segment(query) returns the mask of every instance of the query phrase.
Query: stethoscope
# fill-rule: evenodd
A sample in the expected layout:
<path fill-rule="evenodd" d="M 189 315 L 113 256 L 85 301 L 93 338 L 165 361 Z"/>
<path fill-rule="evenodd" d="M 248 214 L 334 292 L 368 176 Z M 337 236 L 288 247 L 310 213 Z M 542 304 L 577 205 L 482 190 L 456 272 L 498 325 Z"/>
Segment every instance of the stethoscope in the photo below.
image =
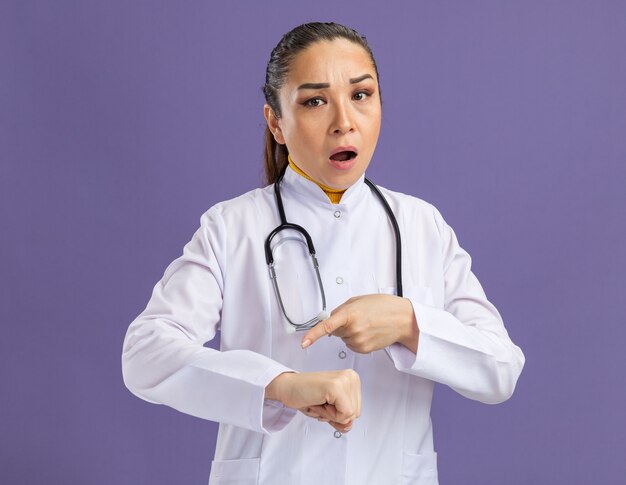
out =
<path fill-rule="evenodd" d="M 274 188 L 281 224 L 270 233 L 265 242 L 265 254 L 270 276 L 280 307 L 285 317 L 291 326 L 286 328 L 290 332 L 308 330 L 321 321 L 329 317 L 326 307 L 326 300 L 315 249 L 311 237 L 302 226 L 287 222 L 280 192 L 280 184 L 286 171 L 286 167 L 274 183 Z M 298 232 L 305 238 L 321 293 L 322 309 L 315 317 L 303 323 L 299 324 L 291 320 L 287 314 L 279 291 L 271 246 L 272 239 L 279 233 L 287 228 Z M 388 203 L 378 188 L 369 179 L 363 179 L 381 202 L 392 224 L 394 232 L 396 245 L 396 266 L 397 296 L 403 297 L 401 266 L 401 240 L 399 228 L 397 221 Z"/>

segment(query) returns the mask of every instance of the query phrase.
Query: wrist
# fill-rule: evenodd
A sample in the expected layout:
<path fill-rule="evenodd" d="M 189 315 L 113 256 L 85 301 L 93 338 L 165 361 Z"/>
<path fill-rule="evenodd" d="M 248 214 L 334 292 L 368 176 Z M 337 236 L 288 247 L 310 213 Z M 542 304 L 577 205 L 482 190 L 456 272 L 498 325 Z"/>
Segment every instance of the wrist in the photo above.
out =
<path fill-rule="evenodd" d="M 287 381 L 293 376 L 291 375 L 296 373 L 293 371 L 287 371 L 280 374 L 273 379 L 265 388 L 265 394 L 264 399 L 276 400 L 284 404 L 284 400 L 285 390 L 287 386 Z"/>

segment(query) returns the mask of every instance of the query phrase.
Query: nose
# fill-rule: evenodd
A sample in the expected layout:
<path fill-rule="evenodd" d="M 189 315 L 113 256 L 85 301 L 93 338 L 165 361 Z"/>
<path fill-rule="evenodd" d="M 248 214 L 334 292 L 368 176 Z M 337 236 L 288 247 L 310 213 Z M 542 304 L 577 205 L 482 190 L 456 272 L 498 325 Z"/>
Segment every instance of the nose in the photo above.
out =
<path fill-rule="evenodd" d="M 353 115 L 349 103 L 339 102 L 335 104 L 336 108 L 334 114 L 334 118 L 331 127 L 331 132 L 334 134 L 345 134 L 355 130 Z"/>

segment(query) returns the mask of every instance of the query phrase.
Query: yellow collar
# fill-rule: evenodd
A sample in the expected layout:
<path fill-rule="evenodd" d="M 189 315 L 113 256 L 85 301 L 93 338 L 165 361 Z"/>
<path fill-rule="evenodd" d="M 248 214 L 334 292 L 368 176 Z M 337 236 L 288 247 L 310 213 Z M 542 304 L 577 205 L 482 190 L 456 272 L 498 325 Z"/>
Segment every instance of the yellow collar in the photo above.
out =
<path fill-rule="evenodd" d="M 337 189 L 333 189 L 324 185 L 319 183 L 309 176 L 296 165 L 289 154 L 288 157 L 289 165 L 295 172 L 309 180 L 317 184 L 326 194 L 331 202 L 331 203 L 336 204 L 340 202 L 342 196 L 346 189 L 341 190 Z"/>

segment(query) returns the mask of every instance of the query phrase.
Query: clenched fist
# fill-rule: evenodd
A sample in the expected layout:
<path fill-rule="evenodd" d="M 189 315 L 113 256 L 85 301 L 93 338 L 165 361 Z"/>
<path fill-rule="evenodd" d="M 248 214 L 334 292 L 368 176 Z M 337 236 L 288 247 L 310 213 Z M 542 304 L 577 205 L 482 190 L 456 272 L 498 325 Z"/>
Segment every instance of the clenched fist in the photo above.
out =
<path fill-rule="evenodd" d="M 351 429 L 353 421 L 361 415 L 361 383 L 358 375 L 352 368 L 334 371 L 300 373 L 286 372 L 276 377 L 266 388 L 266 398 L 278 400 L 288 407 L 299 410 L 308 416 L 326 422 L 341 432 L 345 432 Z"/>

